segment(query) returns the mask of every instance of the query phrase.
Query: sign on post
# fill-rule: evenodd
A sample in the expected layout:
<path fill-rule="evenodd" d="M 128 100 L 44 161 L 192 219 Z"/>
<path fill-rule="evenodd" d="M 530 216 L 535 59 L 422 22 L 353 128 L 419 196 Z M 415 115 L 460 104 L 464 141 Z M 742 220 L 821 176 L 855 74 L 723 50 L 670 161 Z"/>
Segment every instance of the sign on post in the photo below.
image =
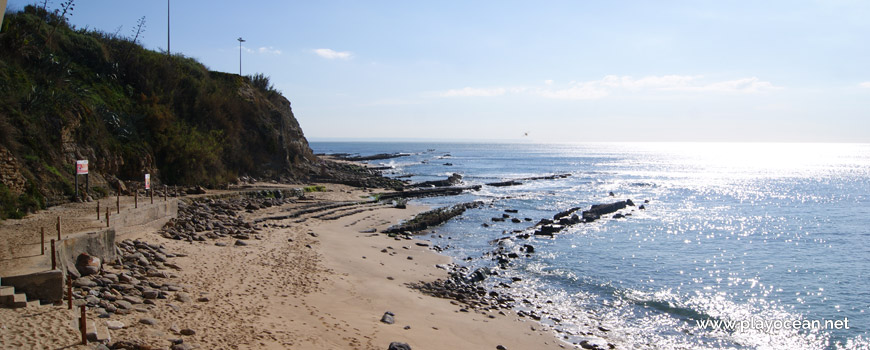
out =
<path fill-rule="evenodd" d="M 88 173 L 88 160 L 77 160 L 76 163 L 76 175 L 87 175 Z"/>
<path fill-rule="evenodd" d="M 150 174 L 145 174 L 145 188 L 146 190 L 150 190 L 151 189 Z"/>
<path fill-rule="evenodd" d="M 79 195 L 78 186 L 79 186 L 78 177 L 80 175 L 84 175 L 86 180 L 86 191 L 89 191 L 89 187 L 88 164 L 88 160 L 76 160 L 76 172 L 74 177 L 75 179 L 75 195 L 77 199 Z"/>

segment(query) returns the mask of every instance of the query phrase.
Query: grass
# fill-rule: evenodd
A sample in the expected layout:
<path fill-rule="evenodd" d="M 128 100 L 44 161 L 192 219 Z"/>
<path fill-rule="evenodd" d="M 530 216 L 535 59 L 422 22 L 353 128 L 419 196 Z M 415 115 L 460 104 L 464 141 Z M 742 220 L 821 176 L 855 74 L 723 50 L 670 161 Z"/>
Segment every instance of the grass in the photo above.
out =
<path fill-rule="evenodd" d="M 304 192 L 308 193 L 313 192 L 322 192 L 326 191 L 326 187 L 322 185 L 310 185 L 312 186 L 307 186 L 303 188 Z"/>

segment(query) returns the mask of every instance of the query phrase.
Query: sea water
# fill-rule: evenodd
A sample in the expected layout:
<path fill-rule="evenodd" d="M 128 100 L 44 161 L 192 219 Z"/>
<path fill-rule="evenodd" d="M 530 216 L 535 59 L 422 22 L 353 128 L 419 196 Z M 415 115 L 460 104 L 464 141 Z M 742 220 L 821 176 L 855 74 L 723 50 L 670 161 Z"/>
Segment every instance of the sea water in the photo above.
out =
<path fill-rule="evenodd" d="M 312 142 L 314 152 L 362 154 L 405 152 L 407 156 L 370 162 L 379 166 L 390 166 L 387 176 L 408 176 L 413 182 L 442 179 L 453 173 L 462 174 L 464 186 L 554 174 L 572 174 L 563 179 L 524 181 L 521 186 L 486 187 L 457 196 L 420 199 L 423 204 L 438 206 L 473 200 L 484 200 L 487 204 L 426 233 L 459 264 L 499 270 L 488 285 L 507 281 L 512 287 L 500 291 L 527 300 L 516 307 L 544 315 L 541 322 L 567 335 L 567 341 L 592 340 L 587 332 L 625 348 L 698 349 L 862 349 L 870 347 L 870 170 L 870 144 L 683 143 L 500 144 Z M 630 199 L 646 208 L 628 207 L 620 220 L 607 217 L 593 223 L 575 225 L 551 238 L 508 240 L 507 244 L 532 244 L 536 253 L 510 261 L 511 265 L 501 271 L 487 253 L 495 250 L 493 240 L 530 227 L 537 221 L 573 207 Z M 522 223 L 491 221 L 507 209 L 515 209 Z"/>

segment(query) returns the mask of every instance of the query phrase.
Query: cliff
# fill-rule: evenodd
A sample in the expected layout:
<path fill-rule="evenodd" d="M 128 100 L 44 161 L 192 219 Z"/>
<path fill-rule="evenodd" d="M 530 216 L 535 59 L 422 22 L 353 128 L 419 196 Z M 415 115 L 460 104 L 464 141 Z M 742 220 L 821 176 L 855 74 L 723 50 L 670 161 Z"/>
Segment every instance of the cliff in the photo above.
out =
<path fill-rule="evenodd" d="M 246 176 L 301 182 L 322 171 L 323 165 L 314 156 L 292 111 L 290 102 L 272 87 L 267 77 L 260 75 L 246 77 L 211 71 L 199 62 L 178 54 L 168 55 L 144 49 L 132 38 L 70 27 L 63 16 L 29 5 L 23 12 L 6 15 L 0 34 L 0 195 L 4 217 L 17 217 L 29 211 L 74 199 L 74 163 L 79 159 L 89 160 L 91 195 L 96 197 L 115 189 L 117 181 L 142 181 L 143 174 L 150 173 L 155 182 L 168 184 L 220 186 Z"/>

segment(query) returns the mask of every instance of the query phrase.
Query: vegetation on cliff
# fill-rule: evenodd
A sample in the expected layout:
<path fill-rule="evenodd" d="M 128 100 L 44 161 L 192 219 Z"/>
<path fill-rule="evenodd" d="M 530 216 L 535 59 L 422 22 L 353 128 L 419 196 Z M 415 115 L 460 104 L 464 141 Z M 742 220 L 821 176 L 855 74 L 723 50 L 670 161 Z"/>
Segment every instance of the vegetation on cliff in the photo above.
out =
<path fill-rule="evenodd" d="M 161 183 L 188 185 L 199 184 L 217 186 L 234 180 L 243 175 L 287 179 L 300 178 L 312 171 L 315 159 L 286 99 L 271 86 L 267 77 L 260 75 L 249 77 L 211 71 L 195 60 L 179 54 L 170 55 L 145 49 L 136 43 L 138 33 L 132 38 L 70 26 L 63 11 L 52 12 L 37 6 L 28 6 L 21 12 L 7 15 L 0 30 L 0 156 L 7 165 L 2 172 L 0 194 L 3 198 L 4 217 L 69 200 L 74 192 L 74 160 L 89 159 L 91 187 L 113 187 L 115 179 L 140 181 L 145 172 Z"/>

